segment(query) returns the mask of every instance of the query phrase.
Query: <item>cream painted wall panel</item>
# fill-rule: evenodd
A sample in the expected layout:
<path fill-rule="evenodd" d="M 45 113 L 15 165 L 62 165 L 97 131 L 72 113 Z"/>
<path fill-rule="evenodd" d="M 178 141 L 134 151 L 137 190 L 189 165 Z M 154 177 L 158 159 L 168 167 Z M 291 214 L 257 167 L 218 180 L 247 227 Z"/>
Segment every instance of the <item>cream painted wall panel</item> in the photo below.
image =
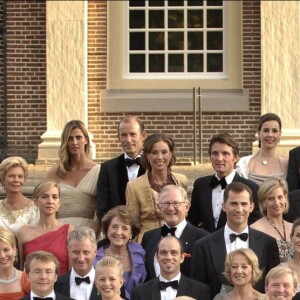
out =
<path fill-rule="evenodd" d="M 282 118 L 283 126 L 287 129 L 300 128 L 300 50 L 300 2 L 296 1 L 261 1 L 262 48 L 262 113 L 269 112 L 275 112 Z"/>

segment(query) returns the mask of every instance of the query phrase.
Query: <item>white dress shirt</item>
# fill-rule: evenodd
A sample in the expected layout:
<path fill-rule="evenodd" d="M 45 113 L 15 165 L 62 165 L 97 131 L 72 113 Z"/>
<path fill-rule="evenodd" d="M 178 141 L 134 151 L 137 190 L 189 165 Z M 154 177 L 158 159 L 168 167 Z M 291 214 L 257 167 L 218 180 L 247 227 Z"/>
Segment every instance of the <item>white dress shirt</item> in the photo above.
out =
<path fill-rule="evenodd" d="M 131 181 L 136 179 L 138 175 L 138 173 L 140 166 L 137 164 L 133 164 L 132 166 L 128 167 L 126 166 L 128 176 L 128 180 Z M 125 158 L 133 159 L 130 157 L 125 153 L 124 153 L 124 158 L 127 159 Z M 140 155 L 139 155 L 136 157 L 134 158 L 140 157 Z"/>
<path fill-rule="evenodd" d="M 224 228 L 224 237 L 226 248 L 227 254 L 234 250 L 242 248 L 249 248 L 249 238 L 245 241 L 241 240 L 238 236 L 234 242 L 232 242 L 230 240 L 229 235 L 233 233 L 235 234 L 248 233 L 249 235 L 249 228 L 247 225 L 246 227 L 242 232 L 238 233 L 235 232 L 230 229 L 226 223 L 225 227 Z"/>
<path fill-rule="evenodd" d="M 175 236 L 179 239 L 181 235 L 187 224 L 187 222 L 185 218 L 183 221 L 176 226 Z M 157 277 L 160 273 L 160 267 L 157 260 L 156 255 L 154 255 L 154 267 L 156 275 Z M 170 228 L 166 223 L 165 225 Z M 171 235 L 170 233 L 167 235 Z"/>
<path fill-rule="evenodd" d="M 52 292 L 44 297 L 43 298 L 52 297 L 54 299 L 52 300 L 56 300 L 56 296 L 54 290 Z M 33 300 L 34 297 L 38 297 L 42 298 L 43 297 L 41 297 L 33 292 L 32 290 L 30 293 L 30 299 Z"/>
<path fill-rule="evenodd" d="M 219 185 L 213 189 L 212 190 L 212 205 L 215 228 L 217 228 L 217 226 L 220 215 L 222 209 L 223 199 L 225 189 L 222 189 L 221 185 Z M 227 184 L 229 184 L 233 181 L 234 175 L 235 177 L 236 172 L 234 169 L 229 175 L 225 177 Z M 221 177 L 220 179 L 215 173 L 216 178 L 221 181 Z"/>
<path fill-rule="evenodd" d="M 77 285 L 75 281 L 75 277 L 78 277 L 83 278 L 83 277 L 77 274 L 73 268 L 72 269 L 70 275 L 70 297 L 76 299 L 85 300 L 89 300 L 91 295 L 92 290 L 95 278 L 95 270 L 96 269 L 92 268 L 89 273 L 84 276 L 85 277 L 89 277 L 90 279 L 90 284 L 83 282 L 79 285 Z"/>
<path fill-rule="evenodd" d="M 167 287 L 165 290 L 160 290 L 161 300 L 172 300 L 176 298 L 177 293 L 177 289 L 175 289 L 171 287 Z M 178 280 L 179 283 L 181 277 L 181 273 L 179 271 L 179 274 L 174 277 L 174 278 L 170 280 L 166 280 L 165 278 L 160 275 L 159 276 L 159 280 L 164 282 L 175 281 L 173 280 Z"/>

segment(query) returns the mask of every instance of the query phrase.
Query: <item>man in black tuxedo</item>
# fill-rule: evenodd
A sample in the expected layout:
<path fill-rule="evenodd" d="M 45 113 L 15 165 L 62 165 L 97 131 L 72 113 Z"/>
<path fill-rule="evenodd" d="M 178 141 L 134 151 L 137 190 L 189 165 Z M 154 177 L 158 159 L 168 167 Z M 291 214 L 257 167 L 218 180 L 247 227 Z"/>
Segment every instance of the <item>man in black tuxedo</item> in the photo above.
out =
<path fill-rule="evenodd" d="M 55 290 L 59 292 L 60 294 L 80 300 L 96 300 L 100 298 L 97 295 L 97 289 L 94 283 L 95 275 L 95 271 L 93 266 L 93 262 L 96 256 L 97 246 L 94 230 L 88 227 L 78 227 L 70 233 L 68 244 L 68 254 L 72 267 L 71 271 L 59 276 L 55 284 Z"/>
<path fill-rule="evenodd" d="M 249 215 L 253 211 L 254 205 L 252 198 L 252 191 L 248 186 L 240 182 L 234 182 L 225 187 L 223 209 L 227 216 L 227 222 L 224 228 L 220 229 L 201 239 L 195 242 L 193 251 L 191 272 L 192 278 L 208 284 L 211 289 L 211 294 L 212 298 L 220 292 L 222 285 L 230 285 L 222 274 L 227 253 L 239 248 L 250 248 L 254 251 L 258 258 L 260 268 L 263 272 L 262 280 L 259 281 L 255 287 L 260 291 L 264 293 L 264 279 L 267 272 L 273 267 L 280 263 L 278 247 L 276 240 L 272 237 L 261 232 L 248 227 L 247 223 Z"/>
<path fill-rule="evenodd" d="M 31 288 L 30 293 L 20 299 L 23 300 L 39 300 L 44 298 L 54 300 L 75 300 L 75 299 L 67 297 L 58 293 L 58 292 L 54 290 L 54 284 L 57 279 L 57 276 L 59 268 L 59 263 L 56 257 L 51 253 L 44 251 L 36 251 L 29 254 L 26 258 L 25 267 L 25 271 L 30 282 Z"/>
<path fill-rule="evenodd" d="M 283 215 L 284 219 L 289 222 L 293 223 L 295 219 L 299 218 L 300 216 L 300 189 L 299 189 L 289 192 L 288 196 L 289 204 L 289 209 L 287 213 Z"/>
<path fill-rule="evenodd" d="M 289 154 L 288 171 L 286 180 L 287 180 L 289 188 L 289 191 L 293 191 L 297 189 L 300 189 L 300 146 L 299 146 L 295 148 L 291 150 L 290 150 Z"/>
<path fill-rule="evenodd" d="M 160 268 L 160 276 L 132 289 L 131 300 L 162 300 L 160 299 L 172 300 L 180 296 L 187 296 L 199 300 L 209 300 L 210 294 L 209 287 L 204 284 L 187 277 L 180 272 L 180 265 L 184 259 L 184 255 L 182 246 L 180 240 L 173 236 L 166 236 L 159 242 L 156 255 Z"/>
<path fill-rule="evenodd" d="M 125 193 L 127 182 L 135 179 L 139 176 L 145 173 L 144 167 L 140 166 L 140 156 L 143 146 L 143 142 L 147 135 L 145 131 L 143 122 L 137 116 L 127 116 L 122 119 L 118 126 L 118 137 L 124 152 L 118 157 L 109 160 L 101 164 L 101 167 L 97 184 L 97 216 L 100 221 L 107 211 L 113 207 L 119 205 L 126 205 Z"/>
<path fill-rule="evenodd" d="M 176 185 L 167 185 L 162 189 L 158 199 L 160 211 L 162 216 L 165 221 L 165 225 L 161 228 L 150 230 L 144 234 L 141 244 L 146 252 L 147 280 L 157 277 L 160 272 L 158 263 L 155 254 L 159 242 L 161 238 L 169 234 L 173 235 L 180 239 L 183 246 L 183 250 L 185 254 L 185 258 L 180 267 L 181 273 L 186 276 L 190 277 L 192 251 L 194 242 L 209 233 L 204 230 L 196 227 L 186 221 L 186 216 L 190 208 L 190 202 L 187 196 L 187 193 L 185 189 Z"/>
<path fill-rule="evenodd" d="M 221 133 L 212 137 L 209 147 L 209 154 L 213 168 L 217 174 L 199 178 L 195 181 L 192 193 L 191 208 L 187 219 L 194 225 L 202 228 L 210 232 L 212 232 L 223 227 L 226 222 L 226 215 L 222 210 L 223 196 L 226 185 L 232 182 L 241 182 L 249 186 L 252 191 L 255 207 L 249 218 L 249 224 L 253 223 L 261 217 L 259 210 L 257 195 L 258 185 L 250 180 L 241 177 L 235 170 L 235 166 L 239 158 L 239 150 L 237 142 L 233 138 L 232 136 L 226 133 Z"/>

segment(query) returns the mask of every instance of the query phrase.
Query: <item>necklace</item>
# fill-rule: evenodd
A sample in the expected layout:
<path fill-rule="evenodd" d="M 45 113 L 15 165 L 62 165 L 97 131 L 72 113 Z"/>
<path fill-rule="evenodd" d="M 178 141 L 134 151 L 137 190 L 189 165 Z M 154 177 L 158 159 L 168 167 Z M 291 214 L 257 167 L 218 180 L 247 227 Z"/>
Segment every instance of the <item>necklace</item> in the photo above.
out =
<path fill-rule="evenodd" d="M 173 179 L 171 174 L 168 170 L 167 177 L 167 182 L 160 184 L 155 181 L 152 175 L 152 172 L 150 172 L 148 173 L 148 177 L 151 188 L 157 192 L 158 193 L 160 193 L 163 188 L 167 185 L 174 184 L 176 184 Z"/>
<path fill-rule="evenodd" d="M 277 232 L 280 236 L 281 240 L 285 241 L 286 243 L 286 234 L 284 220 L 282 220 L 283 234 L 283 236 L 280 232 L 276 225 L 267 217 L 266 218 L 269 223 Z"/>
<path fill-rule="evenodd" d="M 124 254 L 120 255 L 113 254 L 111 253 L 107 250 L 105 250 L 105 254 L 108 256 L 112 257 L 119 261 L 121 261 L 126 258 L 127 258 L 129 254 L 127 250 Z"/>
<path fill-rule="evenodd" d="M 12 278 L 7 280 L 1 279 L 0 280 L 0 284 L 9 284 L 15 282 L 17 280 L 18 276 L 16 268 L 14 268 L 14 274 Z"/>

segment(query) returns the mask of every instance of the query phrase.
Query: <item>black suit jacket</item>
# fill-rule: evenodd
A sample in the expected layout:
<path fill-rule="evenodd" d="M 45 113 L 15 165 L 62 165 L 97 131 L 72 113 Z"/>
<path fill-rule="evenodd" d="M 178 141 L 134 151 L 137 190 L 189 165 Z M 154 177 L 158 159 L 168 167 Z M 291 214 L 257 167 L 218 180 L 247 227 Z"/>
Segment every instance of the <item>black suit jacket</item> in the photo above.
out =
<path fill-rule="evenodd" d="M 188 296 L 194 298 L 198 300 L 210 300 L 210 294 L 209 287 L 205 284 L 196 281 L 181 274 L 181 278 L 179 282 L 179 285 L 177 293 L 177 297 L 182 296 Z M 155 278 L 147 282 L 132 289 L 131 300 L 160 300 L 161 298 L 160 294 L 159 279 Z"/>
<path fill-rule="evenodd" d="M 294 191 L 292 190 L 300 189 L 300 146 L 299 146 L 295 148 L 291 150 L 290 150 L 289 154 L 288 171 L 286 180 L 287 180 L 289 188 L 289 191 Z"/>
<path fill-rule="evenodd" d="M 97 184 L 97 216 L 100 221 L 107 211 L 109 211 L 113 207 L 126 204 L 125 192 L 128 181 L 127 167 L 126 169 L 124 154 L 123 154 L 118 157 L 109 160 L 101 164 L 99 176 Z M 141 165 L 137 176 L 144 175 L 145 171 Z"/>
<path fill-rule="evenodd" d="M 70 275 L 71 271 L 68 272 L 58 277 L 57 281 L 55 283 L 54 287 L 55 291 L 56 291 L 65 296 L 70 297 Z M 92 292 L 91 293 L 90 300 L 99 300 L 99 296 L 97 296 L 98 291 L 97 290 L 96 286 L 93 284 Z"/>
<path fill-rule="evenodd" d="M 300 300 L 300 293 L 296 293 L 292 300 Z"/>
<path fill-rule="evenodd" d="M 147 281 L 156 277 L 153 261 L 154 263 L 154 258 L 157 248 L 159 242 L 161 238 L 161 229 L 157 228 L 146 232 L 143 237 L 141 244 L 144 249 L 146 250 L 146 255 Z M 209 233 L 202 229 L 198 228 L 194 226 L 188 222 L 181 235 L 180 239 L 183 245 L 183 251 L 188 254 L 192 255 L 193 246 L 195 241 L 203 237 Z M 184 261 L 181 265 L 180 269 L 182 274 L 186 276 L 190 277 L 191 263 L 191 257 L 185 257 Z"/>
<path fill-rule="evenodd" d="M 223 228 L 195 242 L 193 251 L 191 272 L 192 278 L 209 285 L 211 290 L 211 295 L 212 299 L 220 291 L 222 284 L 230 285 L 222 274 L 227 253 L 224 237 L 224 228 Z M 249 246 L 256 254 L 258 258 L 260 269 L 263 270 L 263 275 L 261 280 L 256 285 L 256 289 L 257 289 L 264 294 L 264 281 L 266 273 L 272 268 L 276 266 L 280 263 L 279 254 L 277 243 L 274 238 L 259 231 L 249 228 Z"/>
<path fill-rule="evenodd" d="M 285 214 L 283 216 L 286 221 L 291 222 L 295 222 L 293 221 L 299 217 L 300 217 L 300 189 L 298 189 L 291 192 L 289 192 L 289 211 Z"/>
<path fill-rule="evenodd" d="M 202 228 L 210 232 L 213 232 L 225 226 L 227 218 L 225 212 L 222 210 L 218 221 L 217 228 L 215 227 L 213 215 L 212 200 L 212 189 L 209 184 L 211 179 L 214 175 L 199 178 L 195 181 L 192 193 L 191 203 L 191 207 L 189 211 L 187 219 L 194 225 Z M 252 191 L 253 196 L 253 200 L 255 205 L 253 212 L 250 214 L 248 223 L 249 225 L 253 223 L 262 217 L 259 210 L 257 194 L 258 189 L 258 185 L 252 181 L 241 177 L 237 172 L 233 178 L 233 182 L 241 182 L 247 185 Z"/>
<path fill-rule="evenodd" d="M 55 291 L 56 299 L 57 300 L 77 300 L 75 299 L 68 297 L 65 296 L 60 294 Z M 29 293 L 22 298 L 19 300 L 28 300 L 32 299 L 30 297 L 30 293 Z"/>

